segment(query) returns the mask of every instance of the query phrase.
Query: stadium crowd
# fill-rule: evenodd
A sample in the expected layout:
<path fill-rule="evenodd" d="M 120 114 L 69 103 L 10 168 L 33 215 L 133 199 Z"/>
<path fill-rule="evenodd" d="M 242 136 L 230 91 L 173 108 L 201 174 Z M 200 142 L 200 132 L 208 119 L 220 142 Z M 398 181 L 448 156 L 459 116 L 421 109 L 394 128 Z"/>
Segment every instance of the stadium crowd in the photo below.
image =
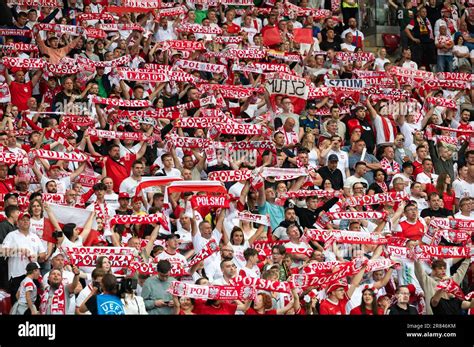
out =
<path fill-rule="evenodd" d="M 3 201 L 0 228 L 0 311 L 13 314 L 223 314 L 374 315 L 473 314 L 474 146 L 473 83 L 474 43 L 474 3 L 470 0 L 389 1 L 399 18 L 401 43 L 393 58 L 383 47 L 372 54 L 359 22 L 364 17 L 360 2 L 353 0 L 191 0 L 183 1 L 125 0 L 7 0 L 14 21 L 0 28 L 0 193 Z"/>

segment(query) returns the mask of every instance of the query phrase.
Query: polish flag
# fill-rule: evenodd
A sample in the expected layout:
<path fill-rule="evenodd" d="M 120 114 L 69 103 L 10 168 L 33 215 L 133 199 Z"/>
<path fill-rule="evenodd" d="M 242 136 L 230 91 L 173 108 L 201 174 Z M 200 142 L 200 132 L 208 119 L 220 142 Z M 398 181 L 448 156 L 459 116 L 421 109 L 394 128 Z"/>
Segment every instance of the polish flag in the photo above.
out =
<path fill-rule="evenodd" d="M 54 204 L 50 203 L 49 205 L 61 228 L 68 223 L 72 223 L 76 224 L 81 231 L 87 220 L 92 212 L 84 209 Z M 56 243 L 58 239 L 53 238 L 52 234 L 55 229 L 54 228 L 50 220 L 47 212 L 45 210 L 44 215 L 44 221 L 43 240 L 54 243 Z M 92 226 L 92 229 L 88 236 L 87 240 L 84 240 L 84 245 L 89 245 L 94 242 L 95 237 L 99 234 L 96 229 L 98 227 L 94 219 Z"/>
<path fill-rule="evenodd" d="M 169 185 L 170 183 L 184 180 L 180 177 L 179 177 L 157 176 L 153 176 L 149 177 L 142 177 L 141 181 L 136 188 L 135 196 L 139 196 L 140 192 L 144 189 L 151 187 L 158 186 L 162 186 Z"/>

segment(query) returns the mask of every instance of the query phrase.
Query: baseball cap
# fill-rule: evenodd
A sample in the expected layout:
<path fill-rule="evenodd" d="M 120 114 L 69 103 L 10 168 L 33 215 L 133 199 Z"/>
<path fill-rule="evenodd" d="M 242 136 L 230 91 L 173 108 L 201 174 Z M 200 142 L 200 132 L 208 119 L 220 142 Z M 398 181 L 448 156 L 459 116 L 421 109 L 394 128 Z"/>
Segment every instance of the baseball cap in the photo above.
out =
<path fill-rule="evenodd" d="M 331 154 L 330 156 L 329 154 L 328 161 L 339 161 L 338 156 L 335 154 Z"/>
<path fill-rule="evenodd" d="M 306 106 L 307 109 L 316 109 L 317 107 L 316 108 L 316 103 L 312 102 L 308 102 Z"/>
<path fill-rule="evenodd" d="M 342 287 L 343 288 L 346 290 L 348 286 L 347 281 L 341 279 L 335 282 L 334 282 L 327 287 L 326 292 L 326 293 L 330 293 L 335 290 Z"/>
<path fill-rule="evenodd" d="M 120 194 L 119 192 L 118 199 L 130 199 L 130 195 L 129 194 L 125 192 L 121 192 Z"/>
<path fill-rule="evenodd" d="M 28 263 L 26 267 L 26 271 L 29 272 L 33 271 L 37 269 L 40 269 L 40 267 L 37 262 L 32 262 Z"/>
<path fill-rule="evenodd" d="M 19 194 L 14 192 L 10 192 L 6 194 L 5 193 L 4 200 L 5 201 L 7 201 L 10 197 L 15 196 L 17 199 L 19 195 Z"/>
<path fill-rule="evenodd" d="M 164 240 L 167 241 L 174 238 L 180 239 L 180 235 L 175 233 L 171 233 L 173 234 L 165 235 Z"/>
<path fill-rule="evenodd" d="M 27 212 L 20 212 L 18 219 L 19 220 L 26 216 L 26 217 L 31 218 L 31 215 Z"/>

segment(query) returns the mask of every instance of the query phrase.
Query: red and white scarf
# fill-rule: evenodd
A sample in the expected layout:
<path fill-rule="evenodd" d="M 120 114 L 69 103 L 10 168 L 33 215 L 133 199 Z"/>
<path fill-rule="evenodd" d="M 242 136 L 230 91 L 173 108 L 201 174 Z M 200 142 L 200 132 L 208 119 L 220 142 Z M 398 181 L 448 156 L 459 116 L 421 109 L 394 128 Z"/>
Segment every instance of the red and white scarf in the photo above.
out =
<path fill-rule="evenodd" d="M 180 6 L 168 8 L 159 9 L 159 10 L 153 12 L 154 17 L 156 22 L 159 22 L 159 19 L 163 17 L 169 17 L 178 16 L 182 14 L 186 14 L 187 13 L 187 9 L 184 5 L 180 5 Z"/>
<path fill-rule="evenodd" d="M 386 213 L 384 212 L 329 212 L 325 214 L 330 218 L 334 220 L 341 219 L 346 219 L 350 220 L 357 219 L 382 219 L 386 217 Z"/>
<path fill-rule="evenodd" d="M 208 174 L 208 179 L 212 181 L 229 182 L 245 181 L 250 179 L 252 176 L 252 171 L 250 170 L 226 170 L 224 171 L 214 171 Z"/>
<path fill-rule="evenodd" d="M 72 161 L 81 162 L 88 161 L 89 157 L 85 154 L 80 152 L 68 152 L 70 153 L 52 151 L 40 149 L 34 149 L 29 154 L 30 158 L 38 158 L 50 160 L 56 160 Z"/>
<path fill-rule="evenodd" d="M 450 89 L 459 90 L 470 89 L 471 85 L 471 82 L 460 81 L 440 80 L 432 79 L 434 80 L 426 80 L 423 82 L 423 86 L 426 90 L 439 89 Z"/>
<path fill-rule="evenodd" d="M 94 61 L 82 56 L 77 56 L 76 60 L 79 64 L 87 66 L 96 67 L 104 67 L 102 68 L 111 67 L 115 67 L 127 64 L 129 63 L 131 59 L 131 55 L 127 55 L 108 61 Z"/>
<path fill-rule="evenodd" d="M 203 148 L 207 146 L 209 141 L 208 139 L 200 138 L 186 137 L 170 136 L 166 138 L 174 147 L 179 148 Z"/>
<path fill-rule="evenodd" d="M 452 294 L 457 298 L 461 300 L 466 300 L 466 297 L 463 292 L 459 285 L 451 278 L 449 279 L 440 281 L 436 286 L 436 290 L 442 289 L 448 293 Z"/>
<path fill-rule="evenodd" d="M 212 207 L 229 208 L 229 204 L 230 202 L 227 196 L 219 196 L 205 195 L 207 196 L 199 195 L 194 195 L 190 200 L 191 206 L 194 210 L 195 209 L 199 207 Z"/>
<path fill-rule="evenodd" d="M 129 24 L 117 23 L 111 23 L 109 24 L 100 24 L 99 27 L 102 30 L 107 32 L 108 31 L 139 31 L 143 32 L 145 29 L 141 26 L 136 23 Z"/>
<path fill-rule="evenodd" d="M 234 48 L 227 50 L 225 53 L 226 57 L 236 59 L 234 58 L 243 59 L 261 59 L 265 58 L 267 54 L 267 50 L 253 49 L 239 49 Z"/>
<path fill-rule="evenodd" d="M 188 263 L 189 267 L 191 267 L 196 264 L 206 259 L 210 256 L 219 251 L 219 247 L 217 242 L 213 239 L 211 239 L 206 245 L 206 246 L 202 248 L 200 252 L 195 255 Z"/>
<path fill-rule="evenodd" d="M 51 303 L 50 310 L 50 314 L 59 314 L 66 315 L 66 301 L 64 285 L 62 283 L 58 286 L 60 287 L 54 291 L 53 296 Z M 41 296 L 40 310 L 39 310 L 42 315 L 46 315 L 48 311 L 48 308 L 50 296 L 50 290 L 52 289 L 48 285 Z"/>
<path fill-rule="evenodd" d="M 99 129 L 89 129 L 89 135 L 96 136 L 100 138 L 113 139 L 126 140 L 141 141 L 145 141 L 156 140 L 155 136 L 148 136 L 147 134 L 139 132 L 126 132 L 110 131 Z"/>
<path fill-rule="evenodd" d="M 75 265 L 79 267 L 96 267 L 97 259 L 103 255 L 99 254 L 84 254 L 72 253 L 68 255 L 70 263 Z M 109 260 L 112 267 L 117 267 L 121 268 L 128 267 L 130 263 L 134 258 L 134 256 L 130 254 L 107 254 L 107 259 Z"/>
<path fill-rule="evenodd" d="M 57 0 L 6 0 L 7 4 L 11 5 L 15 5 L 33 7 L 37 7 L 39 6 L 43 7 L 62 8 L 62 2 L 61 2 Z"/>
<path fill-rule="evenodd" d="M 291 168 L 287 169 L 288 168 L 282 168 L 264 167 L 261 176 L 264 178 L 270 177 L 274 177 L 276 181 L 277 180 L 279 180 L 294 179 L 303 176 L 307 176 L 308 172 L 306 168 L 294 168 L 296 169 Z"/>
<path fill-rule="evenodd" d="M 330 198 L 340 196 L 340 194 L 338 191 L 334 191 L 330 192 L 331 191 L 317 190 L 300 190 L 296 191 L 291 191 L 284 193 L 280 194 L 278 197 L 285 200 L 288 199 L 298 198 L 305 197 L 310 197 L 315 196 L 319 198 Z"/>
<path fill-rule="evenodd" d="M 440 73 L 436 73 L 436 77 L 441 80 L 459 81 L 470 82 L 474 82 L 474 75 L 470 73 L 464 73 L 442 72 L 438 72 Z"/>
<path fill-rule="evenodd" d="M 152 106 L 152 103 L 148 100 L 130 100 L 111 98 L 106 98 L 95 96 L 91 96 L 91 98 L 92 102 L 98 104 L 102 104 L 110 106 L 125 107 L 138 107 L 136 108 L 148 107 Z"/>
<path fill-rule="evenodd" d="M 222 121 L 222 119 L 220 118 L 197 117 L 183 117 L 178 119 L 177 119 L 174 125 L 177 128 L 195 128 L 204 129 L 209 128 L 213 126 L 217 123 Z"/>
<path fill-rule="evenodd" d="M 37 52 L 39 51 L 38 46 L 32 44 L 28 44 L 20 42 L 16 42 L 18 43 L 12 43 L 5 45 L 2 46 L 2 51 L 9 52 L 21 51 L 22 52 Z"/>
<path fill-rule="evenodd" d="M 181 113 L 180 111 L 164 111 L 164 109 L 158 109 L 154 110 L 137 110 L 133 111 L 127 110 L 118 110 L 118 116 L 122 118 L 126 118 L 137 121 L 145 117 L 149 117 L 159 119 L 176 119 L 180 117 Z"/>
<path fill-rule="evenodd" d="M 239 135 L 258 135 L 269 136 L 271 132 L 268 127 L 258 124 L 242 124 L 235 122 L 229 122 L 225 123 L 219 123 L 210 128 L 208 135 L 212 138 L 216 138 L 220 132 L 222 134 Z"/>
<path fill-rule="evenodd" d="M 344 202 L 349 206 L 365 206 L 370 205 L 381 204 L 389 202 L 395 202 L 406 201 L 410 199 L 409 195 L 404 192 L 386 192 L 388 193 L 383 193 L 371 195 L 355 196 L 347 198 Z"/>
<path fill-rule="evenodd" d="M 238 276 L 231 281 L 234 285 L 243 286 L 251 286 L 258 290 L 262 290 L 283 293 L 290 293 L 291 289 L 288 282 L 284 282 L 268 280 L 258 278 Z"/>
<path fill-rule="evenodd" d="M 2 61 L 3 65 L 8 68 L 16 68 L 29 69 L 27 70 L 34 69 L 39 69 L 43 68 L 46 64 L 47 63 L 45 60 L 38 58 L 30 58 L 25 59 L 14 57 L 4 57 Z"/>
<path fill-rule="evenodd" d="M 217 36 L 216 38 L 215 36 L 214 42 L 221 44 L 237 44 L 242 42 L 243 38 L 240 36 Z"/>
<path fill-rule="evenodd" d="M 227 73 L 227 69 L 225 65 L 207 63 L 189 60 L 178 60 L 174 65 L 184 69 L 190 69 L 214 73 L 220 73 L 225 74 Z"/>
<path fill-rule="evenodd" d="M 268 63 L 252 62 L 248 64 L 247 63 L 247 67 L 251 67 L 259 69 L 266 72 L 280 72 L 284 73 L 291 74 L 292 72 L 288 65 L 284 64 Z"/>
<path fill-rule="evenodd" d="M 209 34 L 214 34 L 221 35 L 223 32 L 221 28 L 219 27 L 212 27 L 206 26 L 208 27 L 199 24 L 195 24 L 185 23 L 187 24 L 182 24 L 178 26 L 175 30 L 178 32 L 192 33 Z"/>
<path fill-rule="evenodd" d="M 88 21 L 97 20 L 106 20 L 112 22 L 116 20 L 114 18 L 110 13 L 103 12 L 101 13 L 82 13 L 78 14 L 76 18 L 78 22 Z"/>
<path fill-rule="evenodd" d="M 159 213 L 148 215 L 116 215 L 111 218 L 110 223 L 111 226 L 118 224 L 118 225 L 131 224 L 159 224 L 168 228 L 168 224 L 165 220 L 163 214 Z"/>
<path fill-rule="evenodd" d="M 427 103 L 432 105 L 444 107 L 453 109 L 457 109 L 457 105 L 455 100 L 442 98 L 434 97 L 430 97 L 426 98 L 426 100 Z"/>
<path fill-rule="evenodd" d="M 222 300 L 226 301 L 243 300 L 251 300 L 255 299 L 256 293 L 255 287 L 247 286 L 207 286 L 184 283 L 186 282 L 173 281 L 167 291 L 173 295 L 180 297 L 182 296 L 194 299 L 209 300 Z"/>
<path fill-rule="evenodd" d="M 163 43 L 162 48 L 164 50 L 177 50 L 182 51 L 180 50 L 189 51 L 201 51 L 206 50 L 206 48 L 202 42 L 191 41 L 185 40 L 168 40 Z"/>
<path fill-rule="evenodd" d="M 340 61 L 371 61 L 375 60 L 375 57 L 373 53 L 369 52 L 361 52 L 357 53 L 347 52 L 337 52 L 335 58 Z"/>
<path fill-rule="evenodd" d="M 217 93 L 221 94 L 224 98 L 233 98 L 237 99 L 250 97 L 255 93 L 259 92 L 261 90 L 257 88 L 251 88 L 239 86 L 230 85 L 210 84 L 198 84 L 198 88 L 201 92 L 211 94 L 211 92 Z"/>
<path fill-rule="evenodd" d="M 271 218 L 267 215 L 254 214 L 247 212 L 238 212 L 237 218 L 242 221 L 245 221 L 252 222 L 268 226 L 271 226 L 270 219 Z"/>

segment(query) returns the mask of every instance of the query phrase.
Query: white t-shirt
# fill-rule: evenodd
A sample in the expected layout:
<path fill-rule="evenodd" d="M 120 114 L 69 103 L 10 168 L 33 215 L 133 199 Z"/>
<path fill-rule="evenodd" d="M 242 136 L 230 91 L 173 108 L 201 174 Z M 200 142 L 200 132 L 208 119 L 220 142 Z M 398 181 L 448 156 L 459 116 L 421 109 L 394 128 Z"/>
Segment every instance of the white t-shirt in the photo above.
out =
<path fill-rule="evenodd" d="M 55 181 L 57 185 L 57 193 L 60 194 L 64 194 L 68 188 L 69 190 L 71 186 L 71 181 L 69 176 L 64 177 L 57 179 L 53 179 L 46 177 L 48 176 L 43 175 L 40 182 L 43 192 L 47 192 L 46 188 L 46 184 L 50 181 Z"/>
<path fill-rule="evenodd" d="M 386 71 L 384 70 L 384 66 L 386 63 L 390 63 L 390 60 L 386 58 L 382 59 L 380 58 L 376 58 L 374 65 L 375 67 L 375 71 Z"/>
<path fill-rule="evenodd" d="M 26 254 L 23 255 L 17 254 L 8 258 L 8 278 L 15 278 L 26 274 L 26 267 L 31 261 L 35 261 L 39 254 L 47 252 L 41 240 L 37 235 L 29 232 L 26 236 L 18 230 L 14 230 L 7 234 L 2 244 L 3 248 L 15 249 L 20 248 L 27 249 Z"/>
<path fill-rule="evenodd" d="M 426 173 L 422 172 L 423 173 L 419 173 L 416 177 L 416 181 L 423 184 L 431 184 L 436 185 L 438 177 L 438 175 L 433 173 L 431 173 L 431 177 L 429 177 Z"/>
<path fill-rule="evenodd" d="M 390 183 L 390 187 L 393 187 L 393 181 L 397 178 L 402 178 L 404 183 L 405 183 L 405 187 L 404 189 L 405 193 L 410 194 L 411 190 L 410 191 L 410 186 L 412 182 L 412 181 L 403 174 L 402 173 L 398 173 L 394 175 Z"/>
<path fill-rule="evenodd" d="M 411 61 L 405 61 L 402 65 L 402 67 L 407 69 L 418 70 L 418 66 L 416 62 L 409 60 Z"/>
<path fill-rule="evenodd" d="M 364 184 L 368 189 L 368 182 L 364 177 L 358 178 L 354 175 L 352 175 L 345 180 L 344 184 L 344 188 L 349 188 L 351 192 L 353 191 L 352 188 L 352 186 L 356 183 L 360 182 Z"/>
<path fill-rule="evenodd" d="M 417 198 L 411 195 L 410 198 L 410 200 L 414 200 L 417 204 L 418 211 L 420 214 L 422 210 L 429 207 L 428 203 L 426 200 L 426 199 L 419 197 L 421 198 Z"/>
<path fill-rule="evenodd" d="M 341 51 L 342 51 L 346 50 L 350 52 L 354 52 L 356 48 L 356 47 L 351 44 L 343 43 L 339 46 L 341 46 Z"/>
<path fill-rule="evenodd" d="M 234 251 L 234 256 L 233 260 L 237 267 L 240 268 L 244 268 L 246 264 L 246 261 L 243 254 L 246 249 L 249 248 L 249 242 L 245 240 L 243 245 L 233 245 L 230 243 L 228 243 L 228 246 L 232 247 Z"/>
<path fill-rule="evenodd" d="M 167 260 L 171 263 L 172 267 L 172 271 L 181 271 L 186 268 L 188 263 L 185 257 L 181 254 L 177 252 L 174 254 L 168 253 L 166 250 L 164 251 L 158 255 L 157 259 L 160 260 Z"/>
<path fill-rule="evenodd" d="M 211 237 L 208 239 L 204 238 L 199 231 L 196 233 L 192 239 L 193 244 L 194 248 L 196 254 L 200 252 L 207 244 L 211 239 L 214 239 L 218 244 L 221 238 L 221 233 L 216 229 L 215 228 L 212 232 Z M 207 268 L 210 264 L 219 259 L 220 259 L 220 255 L 218 251 L 204 260 L 204 267 L 206 271 L 206 273 L 208 273 L 208 269 Z"/>
<path fill-rule="evenodd" d="M 80 308 L 80 307 L 87 297 L 88 297 L 92 290 L 92 284 L 89 284 L 83 289 L 81 291 L 78 295 L 76 299 L 76 308 Z M 88 311 L 84 313 L 87 315 L 91 315 L 91 313 L 92 312 Z"/>
<path fill-rule="evenodd" d="M 455 197 L 459 199 L 463 198 L 464 197 L 474 197 L 474 183 L 469 183 L 466 181 L 459 179 L 460 180 L 456 180 L 453 182 L 453 186 L 455 193 Z"/>
<path fill-rule="evenodd" d="M 122 182 L 119 188 L 119 192 L 124 192 L 128 193 L 130 197 L 131 197 L 135 196 L 136 188 L 141 181 L 142 180 L 138 181 L 131 177 L 129 177 L 122 181 Z"/>
<path fill-rule="evenodd" d="M 32 279 L 28 277 L 25 277 L 22 281 L 18 290 L 19 290 L 19 297 L 18 302 L 23 304 L 27 304 L 26 295 L 27 292 L 31 292 L 30 296 L 33 303 L 36 301 L 37 295 L 37 287 L 34 283 Z"/>

